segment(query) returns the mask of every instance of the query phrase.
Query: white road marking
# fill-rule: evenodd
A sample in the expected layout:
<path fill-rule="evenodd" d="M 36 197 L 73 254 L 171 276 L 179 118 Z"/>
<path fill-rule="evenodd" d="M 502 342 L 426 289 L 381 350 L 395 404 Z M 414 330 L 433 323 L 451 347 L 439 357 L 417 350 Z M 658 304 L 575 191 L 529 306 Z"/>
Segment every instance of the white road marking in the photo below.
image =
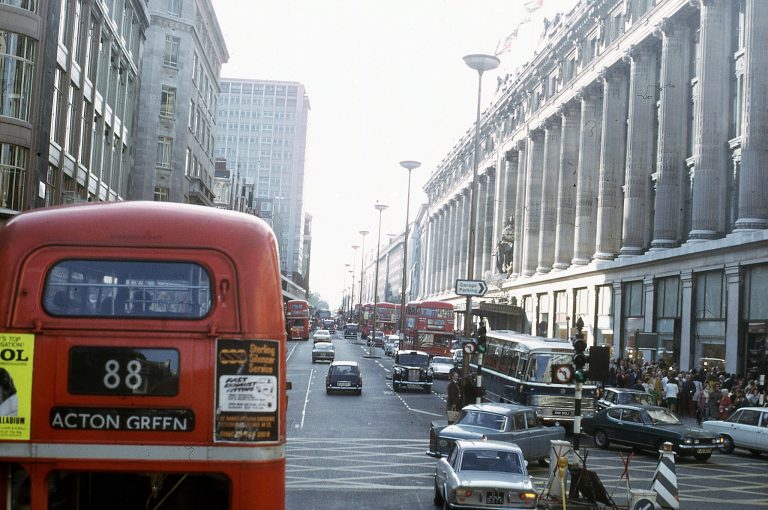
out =
<path fill-rule="evenodd" d="M 303 407 L 301 421 L 298 428 L 303 429 L 305 419 L 306 415 L 306 410 L 309 398 L 310 389 L 311 387 L 311 383 L 315 369 L 313 367 L 310 372 L 310 375 L 308 379 L 308 384 Z"/>
<path fill-rule="evenodd" d="M 286 363 L 287 363 L 291 356 L 298 346 L 298 343 L 295 343 L 292 348 L 288 354 L 286 359 Z"/>

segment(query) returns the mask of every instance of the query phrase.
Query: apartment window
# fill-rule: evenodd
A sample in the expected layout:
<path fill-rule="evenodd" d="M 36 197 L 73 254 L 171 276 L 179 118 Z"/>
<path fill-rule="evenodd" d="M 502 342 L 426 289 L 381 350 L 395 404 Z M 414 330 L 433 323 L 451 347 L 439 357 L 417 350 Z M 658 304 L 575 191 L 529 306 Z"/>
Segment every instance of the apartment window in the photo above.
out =
<path fill-rule="evenodd" d="M 66 113 L 64 140 L 64 150 L 71 155 L 74 155 L 74 151 L 76 142 L 76 134 L 77 130 L 75 128 L 77 121 L 76 87 L 72 84 L 69 85 Z"/>
<path fill-rule="evenodd" d="M 16 7 L 27 10 L 33 12 L 38 12 L 38 0 L 0 0 L 0 4 L 10 5 Z"/>
<path fill-rule="evenodd" d="M 169 202 L 169 188 L 165 187 L 154 187 L 154 201 L 163 202 Z"/>
<path fill-rule="evenodd" d="M 32 90 L 32 80 L 34 69 L 34 62 L 36 43 L 33 39 L 19 34 L 0 30 L 0 115 L 11 117 L 29 122 L 30 97 Z"/>
<path fill-rule="evenodd" d="M 0 207 L 18 211 L 24 209 L 24 190 L 26 178 L 26 169 L 28 157 L 28 149 L 13 144 L 2 143 L 0 146 Z"/>
<path fill-rule="evenodd" d="M 178 61 L 180 42 L 180 38 L 168 35 L 167 34 L 166 38 L 164 58 L 164 65 L 168 67 L 174 68 L 178 68 Z"/>
<path fill-rule="evenodd" d="M 190 176 L 191 174 L 192 156 L 192 152 L 191 148 L 187 147 L 186 152 L 185 161 L 184 172 L 185 176 Z"/>
<path fill-rule="evenodd" d="M 181 14 L 182 0 L 167 0 L 167 11 L 168 13 L 176 16 L 180 16 Z"/>
<path fill-rule="evenodd" d="M 190 99 L 189 103 L 188 126 L 189 130 L 193 130 L 194 126 L 194 119 L 195 105 L 194 101 Z"/>
<path fill-rule="evenodd" d="M 176 97 L 176 88 L 165 85 L 162 86 L 161 98 L 160 113 L 161 117 L 170 118 L 174 118 L 175 105 Z"/>
<path fill-rule="evenodd" d="M 697 319 L 720 319 L 725 318 L 726 309 L 725 288 L 723 284 L 723 271 L 711 271 L 697 274 L 695 278 L 696 294 L 696 309 L 695 311 Z"/>
<path fill-rule="evenodd" d="M 165 168 L 170 169 L 171 167 L 172 137 L 160 136 L 157 143 L 157 161 L 156 166 L 159 168 Z"/>

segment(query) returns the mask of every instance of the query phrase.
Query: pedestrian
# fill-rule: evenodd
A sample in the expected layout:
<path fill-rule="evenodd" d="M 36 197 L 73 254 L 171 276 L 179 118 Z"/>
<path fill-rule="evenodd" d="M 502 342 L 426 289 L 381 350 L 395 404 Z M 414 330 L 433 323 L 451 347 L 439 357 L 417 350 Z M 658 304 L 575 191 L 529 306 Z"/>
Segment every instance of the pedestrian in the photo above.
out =
<path fill-rule="evenodd" d="M 677 397 L 679 392 L 679 388 L 676 380 L 673 376 L 666 385 L 664 390 L 665 396 L 665 402 L 668 409 L 673 412 L 677 412 Z"/>
<path fill-rule="evenodd" d="M 462 400 L 462 393 L 459 381 L 459 374 L 457 370 L 451 373 L 447 391 L 446 411 L 449 424 L 453 424 L 456 420 L 458 418 Z"/>
<path fill-rule="evenodd" d="M 732 410 L 731 400 L 727 389 L 723 388 L 721 391 L 722 396 L 720 401 L 719 410 L 719 420 L 725 420 L 729 417 Z"/>

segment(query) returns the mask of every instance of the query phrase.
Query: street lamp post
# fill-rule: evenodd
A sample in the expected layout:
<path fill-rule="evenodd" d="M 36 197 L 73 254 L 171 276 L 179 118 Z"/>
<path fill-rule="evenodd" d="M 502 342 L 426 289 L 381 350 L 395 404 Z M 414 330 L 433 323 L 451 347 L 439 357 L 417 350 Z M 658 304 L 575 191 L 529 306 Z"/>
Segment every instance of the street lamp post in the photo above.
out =
<path fill-rule="evenodd" d="M 353 255 L 352 272 L 351 294 L 350 307 L 349 322 L 352 322 L 353 318 L 354 302 L 355 280 L 355 264 L 356 252 L 359 247 L 358 245 L 351 245 L 354 251 Z"/>
<path fill-rule="evenodd" d="M 372 333 L 369 351 L 369 357 L 374 357 L 375 349 L 375 337 L 377 317 L 378 291 L 379 264 L 380 252 L 381 222 L 382 212 L 388 208 L 388 206 L 377 202 L 374 206 L 379 212 L 378 232 L 376 261 L 375 266 L 374 291 L 374 303 L 373 312 Z"/>
<path fill-rule="evenodd" d="M 359 326 L 362 319 L 363 310 L 362 306 L 363 286 L 364 262 L 364 248 L 365 238 L 370 232 L 366 230 L 362 230 L 358 232 L 362 237 L 361 262 L 360 285 L 359 299 L 358 322 Z"/>
<path fill-rule="evenodd" d="M 403 245 L 403 268 L 401 296 L 400 323 L 400 347 L 402 347 L 402 342 L 404 338 L 405 331 L 406 301 L 407 273 L 407 253 L 409 230 L 409 212 L 411 175 L 411 171 L 421 166 L 420 162 L 407 160 L 399 162 L 400 166 L 408 170 L 408 184 L 407 191 L 406 212 L 405 231 Z"/>
<path fill-rule="evenodd" d="M 500 60 L 492 55 L 472 54 L 462 57 L 466 65 L 478 72 L 478 83 L 473 162 L 473 176 L 471 186 L 468 252 L 467 261 L 467 280 L 473 280 L 475 243 L 476 239 L 477 205 L 477 180 L 479 160 L 480 127 L 482 76 L 483 72 L 494 69 L 500 64 Z M 469 337 L 471 333 L 472 297 L 467 295 L 464 328 L 464 336 Z M 477 387 L 481 388 L 481 378 L 482 354 L 479 353 Z M 463 376 L 467 377 L 469 369 L 469 356 L 465 356 L 463 363 Z"/>

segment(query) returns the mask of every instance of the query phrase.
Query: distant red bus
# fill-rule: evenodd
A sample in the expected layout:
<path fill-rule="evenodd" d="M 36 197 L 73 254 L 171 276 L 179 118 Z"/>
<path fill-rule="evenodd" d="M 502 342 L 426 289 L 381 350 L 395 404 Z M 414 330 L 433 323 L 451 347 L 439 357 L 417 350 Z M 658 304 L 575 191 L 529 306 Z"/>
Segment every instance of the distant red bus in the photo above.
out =
<path fill-rule="evenodd" d="M 0 229 L 0 367 L 4 395 L 10 387 L 18 404 L 17 409 L 0 417 L 0 508 L 15 510 L 126 508 L 231 510 L 284 509 L 286 420 L 285 335 L 277 243 L 271 228 L 255 216 L 199 206 L 158 202 L 120 202 L 45 208 L 21 213 Z"/>
<path fill-rule="evenodd" d="M 450 355 L 451 345 L 454 339 L 454 310 L 452 304 L 440 301 L 409 302 L 406 306 L 405 331 L 404 348 L 418 349 L 429 353 L 433 355 L 442 356 Z"/>
<path fill-rule="evenodd" d="M 376 330 L 381 331 L 385 334 L 394 334 L 398 329 L 398 325 L 400 316 L 399 313 L 400 305 L 385 302 L 376 304 Z"/>
<path fill-rule="evenodd" d="M 309 340 L 310 332 L 310 308 L 309 303 L 305 300 L 290 300 L 286 302 L 285 309 L 286 322 L 290 336 L 289 340 Z"/>

